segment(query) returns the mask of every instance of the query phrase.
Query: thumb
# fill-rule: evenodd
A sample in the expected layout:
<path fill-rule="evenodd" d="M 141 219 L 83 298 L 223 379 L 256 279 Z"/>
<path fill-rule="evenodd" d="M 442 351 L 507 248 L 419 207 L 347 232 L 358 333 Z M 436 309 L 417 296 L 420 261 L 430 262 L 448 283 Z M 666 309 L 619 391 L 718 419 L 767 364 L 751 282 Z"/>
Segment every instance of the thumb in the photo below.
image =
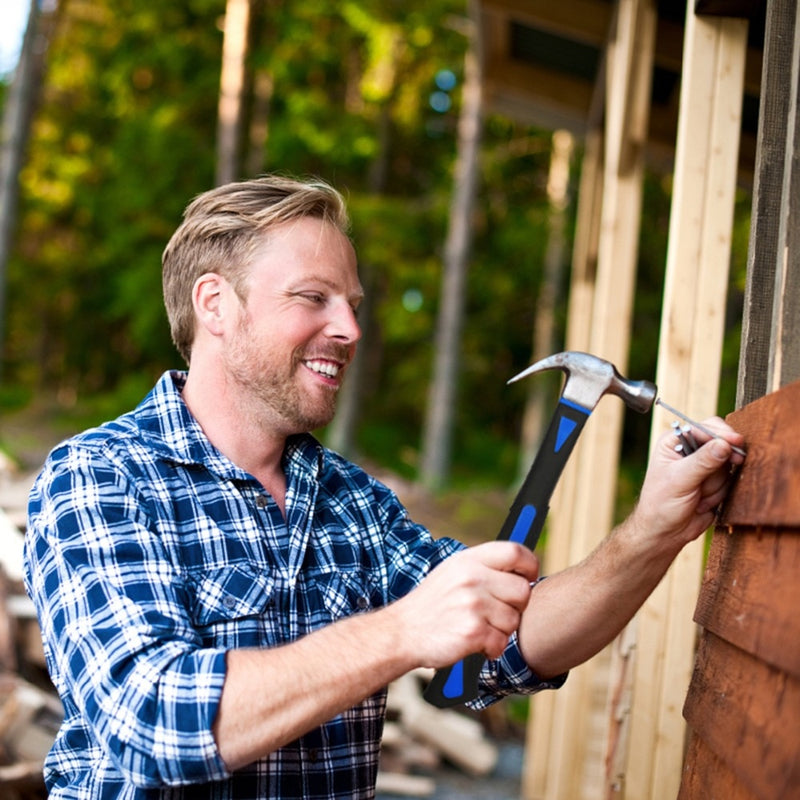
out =
<path fill-rule="evenodd" d="M 713 459 L 715 467 L 729 460 L 732 453 L 731 446 L 724 439 L 715 439 L 710 440 L 707 447 L 701 449 L 707 450 L 709 457 Z"/>

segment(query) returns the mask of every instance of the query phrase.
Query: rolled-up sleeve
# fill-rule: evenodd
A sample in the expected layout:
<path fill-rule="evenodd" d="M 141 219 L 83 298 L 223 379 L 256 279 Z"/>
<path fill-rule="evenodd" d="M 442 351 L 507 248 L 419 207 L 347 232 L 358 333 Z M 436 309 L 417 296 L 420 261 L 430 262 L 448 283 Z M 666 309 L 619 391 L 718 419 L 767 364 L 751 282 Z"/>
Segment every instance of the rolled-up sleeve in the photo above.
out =
<path fill-rule="evenodd" d="M 224 778 L 228 774 L 217 749 L 212 730 L 225 677 L 225 651 L 204 647 L 191 624 L 185 587 L 165 551 L 147 503 L 122 469 L 93 450 L 66 446 L 54 452 L 32 490 L 26 539 L 26 585 L 37 607 L 50 673 L 70 715 L 71 708 L 128 780 L 138 786 L 176 785 Z"/>
<path fill-rule="evenodd" d="M 486 661 L 480 674 L 478 699 L 468 704 L 472 709 L 479 710 L 486 708 L 504 697 L 512 695 L 530 695 L 546 689 L 559 689 L 567 679 L 568 673 L 545 680 L 536 675 L 530 668 L 522 655 L 518 642 L 517 634 L 514 632 L 501 658 Z"/>

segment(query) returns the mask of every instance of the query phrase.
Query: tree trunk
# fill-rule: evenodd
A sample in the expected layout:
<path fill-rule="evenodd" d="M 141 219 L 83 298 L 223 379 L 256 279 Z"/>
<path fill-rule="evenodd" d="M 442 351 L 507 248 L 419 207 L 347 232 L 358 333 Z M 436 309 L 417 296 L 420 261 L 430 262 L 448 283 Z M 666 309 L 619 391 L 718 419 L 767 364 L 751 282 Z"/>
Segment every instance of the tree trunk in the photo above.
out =
<path fill-rule="evenodd" d="M 466 55 L 462 105 L 458 129 L 458 151 L 448 233 L 445 246 L 440 306 L 435 339 L 434 368 L 424 425 L 420 479 L 425 486 L 434 489 L 444 484 L 448 477 L 452 452 L 452 438 L 459 371 L 461 330 L 463 322 L 468 264 L 472 242 L 473 213 L 479 172 L 479 154 L 482 130 L 482 82 L 480 44 L 475 3 L 470 2 L 472 27 Z"/>
<path fill-rule="evenodd" d="M 19 60 L 6 97 L 2 122 L 2 146 L 0 150 L 0 362 L 4 351 L 5 333 L 6 285 L 7 266 L 12 247 L 19 195 L 19 175 L 23 162 L 34 110 L 37 104 L 50 32 L 55 22 L 56 8 L 43 18 L 39 11 L 39 4 L 32 0 Z"/>
<path fill-rule="evenodd" d="M 367 364 L 374 362 L 375 348 L 381 346 L 376 334 L 377 324 L 375 313 L 381 284 L 370 264 L 362 262 L 359 266 L 360 276 L 365 295 L 359 310 L 359 318 L 362 329 L 362 338 L 354 359 L 348 370 L 347 377 L 340 393 L 336 416 L 329 429 L 327 443 L 333 449 L 347 457 L 354 457 L 357 448 L 356 435 L 367 382 Z M 380 107 L 378 125 L 378 152 L 370 167 L 368 184 L 370 193 L 374 195 L 383 195 L 387 190 L 392 137 L 392 111 L 394 99 L 399 82 L 399 65 L 403 43 L 396 37 L 393 46 L 386 51 L 387 65 L 386 74 L 391 76 L 388 82 L 386 95 Z"/>
<path fill-rule="evenodd" d="M 217 128 L 217 159 L 216 184 L 221 185 L 232 181 L 239 177 L 240 163 L 240 141 L 243 117 L 246 69 L 249 39 L 250 0 L 227 0 L 225 18 Z"/>

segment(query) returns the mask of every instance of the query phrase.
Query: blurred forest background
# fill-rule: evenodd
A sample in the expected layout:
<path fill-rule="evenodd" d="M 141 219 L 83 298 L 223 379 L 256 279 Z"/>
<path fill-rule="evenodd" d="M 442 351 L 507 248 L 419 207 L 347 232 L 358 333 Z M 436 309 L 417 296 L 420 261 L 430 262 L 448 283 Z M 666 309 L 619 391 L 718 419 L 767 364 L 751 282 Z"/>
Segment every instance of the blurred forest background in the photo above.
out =
<path fill-rule="evenodd" d="M 443 492 L 494 486 L 505 492 L 516 481 L 527 386 L 506 387 L 506 380 L 531 363 L 537 310 L 545 296 L 556 298 L 545 334 L 555 350 L 562 350 L 575 192 L 567 192 L 562 213 L 564 245 L 552 270 L 552 200 L 547 191 L 554 131 L 534 129 L 468 104 L 476 52 L 467 4 L 456 0 L 252 0 L 236 124 L 223 127 L 219 105 L 227 0 L 61 0 L 41 4 L 26 133 L 10 244 L 4 260 L 0 404 L 0 445 L 13 457 L 24 460 L 23 430 L 65 434 L 128 410 L 141 399 L 164 370 L 183 366 L 172 346 L 161 299 L 160 255 L 189 200 L 227 176 L 239 178 L 270 171 L 321 176 L 348 196 L 363 283 L 371 296 L 365 316 L 354 430 L 321 432 L 344 450 L 412 481 L 418 479 L 430 431 L 429 397 L 442 341 L 436 327 L 452 284 L 443 284 L 443 266 L 453 255 L 455 200 L 470 194 L 460 212 L 467 215 L 463 317 L 454 327 L 458 348 L 445 354 L 454 395 L 446 400 L 446 452 L 426 481 Z M 670 175 L 650 173 L 646 180 L 629 377 L 653 379 L 655 371 L 670 199 Z M 750 202 L 744 189 L 738 204 L 720 412 L 733 410 Z M 650 419 L 627 413 L 622 472 L 635 487 L 646 458 Z M 570 153 L 570 188 L 576 185 L 580 168 L 580 141 Z M 7 119 L 14 73 L 0 84 Z M 474 163 L 474 185 L 464 181 L 464 159 Z M 481 132 L 464 137 L 470 113 Z M 554 403 L 560 385 L 548 383 Z"/>

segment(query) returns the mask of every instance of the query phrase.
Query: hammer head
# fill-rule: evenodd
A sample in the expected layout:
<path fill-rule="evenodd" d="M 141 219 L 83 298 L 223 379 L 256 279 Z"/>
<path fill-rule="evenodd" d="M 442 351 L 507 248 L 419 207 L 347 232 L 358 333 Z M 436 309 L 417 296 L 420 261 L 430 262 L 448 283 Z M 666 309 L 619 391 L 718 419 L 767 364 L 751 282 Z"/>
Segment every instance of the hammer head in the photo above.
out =
<path fill-rule="evenodd" d="M 507 382 L 512 383 L 535 373 L 556 368 L 563 370 L 567 376 L 561 397 L 592 411 L 603 395 L 609 393 L 614 394 L 622 398 L 628 407 L 640 413 L 646 413 L 652 408 L 657 392 L 656 385 L 648 381 L 632 381 L 622 377 L 612 363 L 592 355 L 576 351 L 568 351 L 555 354 L 535 363 Z"/>

